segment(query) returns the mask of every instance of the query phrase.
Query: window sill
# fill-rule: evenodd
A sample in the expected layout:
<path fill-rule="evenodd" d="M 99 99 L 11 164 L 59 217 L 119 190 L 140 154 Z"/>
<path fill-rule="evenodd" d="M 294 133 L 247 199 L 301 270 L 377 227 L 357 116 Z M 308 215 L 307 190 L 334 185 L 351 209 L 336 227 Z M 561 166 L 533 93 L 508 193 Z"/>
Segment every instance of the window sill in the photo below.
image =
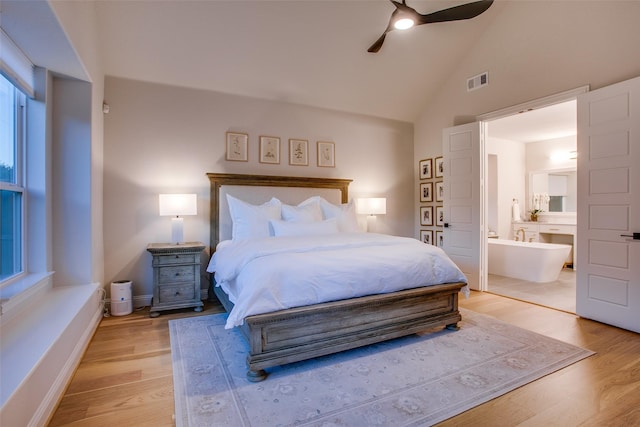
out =
<path fill-rule="evenodd" d="M 21 311 L 17 308 L 31 300 L 36 296 L 46 290 L 52 287 L 52 279 L 53 272 L 28 274 L 14 281 L 0 289 L 0 319 L 3 322 L 8 321 L 15 313 Z"/>

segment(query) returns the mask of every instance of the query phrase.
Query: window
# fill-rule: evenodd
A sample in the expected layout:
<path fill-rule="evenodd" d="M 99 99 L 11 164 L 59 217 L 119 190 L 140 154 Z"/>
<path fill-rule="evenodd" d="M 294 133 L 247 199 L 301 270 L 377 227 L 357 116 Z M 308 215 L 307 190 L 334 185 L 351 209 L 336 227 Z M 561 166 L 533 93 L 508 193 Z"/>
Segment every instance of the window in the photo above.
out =
<path fill-rule="evenodd" d="M 24 227 L 25 199 L 23 149 L 24 149 L 26 106 L 25 95 L 2 75 L 0 75 L 0 284 L 24 272 L 24 258 L 23 253 L 25 232 Z"/>

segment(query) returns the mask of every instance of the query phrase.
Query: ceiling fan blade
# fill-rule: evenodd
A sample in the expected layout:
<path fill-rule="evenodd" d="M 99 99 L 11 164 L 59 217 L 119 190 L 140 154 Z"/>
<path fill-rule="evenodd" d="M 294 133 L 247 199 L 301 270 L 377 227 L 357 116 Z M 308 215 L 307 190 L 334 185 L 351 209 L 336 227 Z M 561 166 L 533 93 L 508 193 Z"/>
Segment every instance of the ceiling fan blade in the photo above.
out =
<path fill-rule="evenodd" d="M 373 53 L 377 53 L 383 45 L 386 35 L 389 31 L 393 30 L 393 23 L 397 14 L 399 13 L 398 8 L 398 4 L 403 5 L 398 3 L 393 0 L 390 1 L 396 5 L 396 9 L 392 13 L 387 27 L 381 36 L 374 43 L 368 50 L 368 52 Z"/>
<path fill-rule="evenodd" d="M 374 44 L 369 47 L 368 52 L 373 53 L 377 53 L 380 49 L 381 48 L 386 37 L 387 30 L 378 38 Z"/>
<path fill-rule="evenodd" d="M 420 25 L 424 24 L 442 22 L 471 19 L 485 12 L 492 4 L 494 0 L 481 0 L 461 5 L 424 15 L 420 15 L 419 22 L 416 22 L 416 25 Z"/>

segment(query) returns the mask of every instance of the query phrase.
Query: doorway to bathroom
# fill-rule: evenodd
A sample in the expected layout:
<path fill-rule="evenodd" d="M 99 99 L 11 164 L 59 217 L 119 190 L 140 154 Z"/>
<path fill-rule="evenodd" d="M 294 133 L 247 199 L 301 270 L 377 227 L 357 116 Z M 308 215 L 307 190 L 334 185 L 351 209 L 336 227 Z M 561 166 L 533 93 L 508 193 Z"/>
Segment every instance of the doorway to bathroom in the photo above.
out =
<path fill-rule="evenodd" d="M 570 254 L 560 266 L 556 280 L 540 283 L 533 277 L 509 277 L 497 274 L 491 264 L 491 246 L 487 245 L 488 258 L 486 291 L 572 313 L 576 313 L 576 279 L 575 246 L 577 193 L 576 188 L 576 126 L 576 98 L 578 94 L 586 92 L 587 87 L 571 91 L 485 115 L 479 119 L 486 123 L 485 145 L 485 214 L 488 239 L 519 240 L 529 243 L 538 242 L 571 245 Z M 539 211 L 538 221 L 533 222 L 530 214 L 533 209 Z"/>

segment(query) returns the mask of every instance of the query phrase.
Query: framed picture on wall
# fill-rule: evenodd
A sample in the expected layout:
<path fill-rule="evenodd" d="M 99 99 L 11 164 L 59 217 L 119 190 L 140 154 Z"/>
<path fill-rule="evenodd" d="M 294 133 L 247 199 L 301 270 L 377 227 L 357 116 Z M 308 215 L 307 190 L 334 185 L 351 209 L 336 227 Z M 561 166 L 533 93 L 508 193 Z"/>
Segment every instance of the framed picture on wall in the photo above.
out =
<path fill-rule="evenodd" d="M 439 230 L 437 230 L 435 234 L 435 243 L 437 247 L 443 247 L 443 231 Z"/>
<path fill-rule="evenodd" d="M 424 159 L 419 161 L 419 176 L 421 180 L 424 179 L 428 179 L 432 178 L 432 159 Z"/>
<path fill-rule="evenodd" d="M 429 182 L 424 182 L 426 183 L 420 183 L 420 202 L 429 202 L 433 201 L 433 183 Z"/>
<path fill-rule="evenodd" d="M 444 222 L 444 213 L 443 206 L 437 206 L 435 216 L 436 214 L 436 226 L 443 226 Z"/>
<path fill-rule="evenodd" d="M 431 206 L 424 206 L 420 207 L 420 224 L 423 226 L 432 226 L 433 224 L 433 207 Z"/>
<path fill-rule="evenodd" d="M 320 167 L 335 167 L 335 145 L 333 142 L 319 141 L 317 143 L 317 165 Z"/>
<path fill-rule="evenodd" d="M 289 139 L 289 165 L 308 166 L 308 141 L 300 139 Z"/>
<path fill-rule="evenodd" d="M 420 230 L 420 239 L 423 243 L 428 244 L 433 244 L 433 231 L 431 230 Z"/>
<path fill-rule="evenodd" d="M 444 182 L 440 181 L 435 183 L 435 201 L 438 202 L 442 202 L 443 200 L 444 192 L 443 183 Z"/>
<path fill-rule="evenodd" d="M 241 161 L 248 162 L 248 134 L 244 133 L 230 132 L 226 132 L 226 160 L 231 161 Z"/>
<path fill-rule="evenodd" d="M 276 137 L 266 136 L 260 136 L 259 141 L 259 162 L 261 163 L 280 164 L 280 138 Z"/>
<path fill-rule="evenodd" d="M 435 176 L 436 178 L 443 177 L 444 167 L 443 161 L 443 157 L 436 157 L 435 159 L 435 163 L 434 167 L 435 171 Z"/>

